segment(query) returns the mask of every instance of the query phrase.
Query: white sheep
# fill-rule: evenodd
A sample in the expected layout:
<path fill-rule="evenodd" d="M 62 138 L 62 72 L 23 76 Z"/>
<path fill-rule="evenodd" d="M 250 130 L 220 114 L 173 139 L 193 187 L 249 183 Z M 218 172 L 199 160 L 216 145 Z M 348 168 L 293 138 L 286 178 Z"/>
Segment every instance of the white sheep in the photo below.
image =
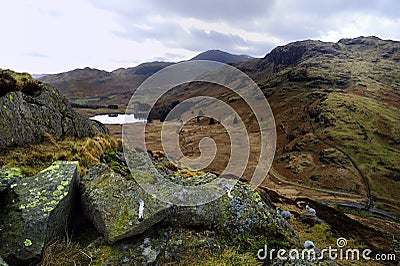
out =
<path fill-rule="evenodd" d="M 304 244 L 304 248 L 308 249 L 312 249 L 316 247 L 315 246 L 313 242 L 309 240 L 306 240 Z"/>
<path fill-rule="evenodd" d="M 284 219 L 289 220 L 291 217 L 291 213 L 287 211 L 285 211 L 280 208 L 278 208 L 277 211 L 277 213 L 283 217 Z"/>
<path fill-rule="evenodd" d="M 308 205 L 306 205 L 306 209 L 308 213 L 315 215 L 316 215 L 316 210 L 312 208 Z"/>
<path fill-rule="evenodd" d="M 141 199 L 140 198 L 138 202 L 139 204 L 138 217 L 138 221 L 140 222 L 143 221 L 143 217 L 144 205 L 144 201 Z"/>

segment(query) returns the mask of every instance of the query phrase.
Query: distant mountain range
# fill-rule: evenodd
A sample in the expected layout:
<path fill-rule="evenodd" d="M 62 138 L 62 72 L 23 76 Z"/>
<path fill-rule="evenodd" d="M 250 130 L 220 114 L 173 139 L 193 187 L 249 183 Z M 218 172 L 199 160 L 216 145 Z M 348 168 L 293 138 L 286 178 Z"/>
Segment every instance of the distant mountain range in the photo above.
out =
<path fill-rule="evenodd" d="M 104 106 L 108 105 L 119 104 L 123 110 L 128 103 L 132 93 L 145 79 L 163 68 L 173 64 L 172 62 L 151 62 L 141 64 L 135 67 L 118 69 L 111 72 L 91 68 L 77 69 L 63 73 L 46 75 L 33 75 L 39 80 L 51 84 L 56 87 L 76 106 Z M 236 63 L 243 62 L 254 59 L 247 55 L 236 55 L 218 50 L 209 50 L 196 56 L 189 60 L 208 60 L 226 63 Z"/>

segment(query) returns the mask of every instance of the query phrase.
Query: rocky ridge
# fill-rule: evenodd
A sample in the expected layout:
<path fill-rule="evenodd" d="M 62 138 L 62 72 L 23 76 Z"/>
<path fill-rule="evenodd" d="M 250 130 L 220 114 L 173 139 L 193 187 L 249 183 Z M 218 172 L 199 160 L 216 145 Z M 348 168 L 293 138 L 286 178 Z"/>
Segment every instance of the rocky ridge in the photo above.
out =
<path fill-rule="evenodd" d="M 32 79 L 29 74 L 20 74 L 7 70 L 0 70 L 0 137 L 0 149 L 15 146 L 20 146 L 37 143 L 43 141 L 43 134 L 50 134 L 57 137 L 66 136 L 83 137 L 109 133 L 108 129 L 103 125 L 97 122 L 82 117 L 75 112 L 71 107 L 67 99 L 58 92 L 59 91 L 50 85 L 38 82 Z"/>

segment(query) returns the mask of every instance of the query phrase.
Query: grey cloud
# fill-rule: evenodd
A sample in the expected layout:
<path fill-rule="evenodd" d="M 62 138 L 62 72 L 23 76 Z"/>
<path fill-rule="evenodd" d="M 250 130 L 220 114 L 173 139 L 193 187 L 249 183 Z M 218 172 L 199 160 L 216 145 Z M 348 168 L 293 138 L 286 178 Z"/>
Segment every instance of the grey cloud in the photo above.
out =
<path fill-rule="evenodd" d="M 329 1 L 313 0 L 275 0 L 271 1 L 263 0 L 248 1 L 244 0 L 235 1 L 227 0 L 208 0 L 202 1 L 168 0 L 137 1 L 121 0 L 113 1 L 103 0 L 97 1 L 91 0 L 94 6 L 113 12 L 122 30 L 115 32 L 118 36 L 139 41 L 147 39 L 153 39 L 159 41 L 168 47 L 185 49 L 196 52 L 214 48 L 236 53 L 244 52 L 238 47 L 248 47 L 246 53 L 255 56 L 264 55 L 277 45 L 277 43 L 262 41 L 249 41 L 242 36 L 216 31 L 207 32 L 198 28 L 192 28 L 188 31 L 176 22 L 168 21 L 169 16 L 178 22 L 180 18 L 193 18 L 206 22 L 222 22 L 234 28 L 266 36 L 270 36 L 284 44 L 290 41 L 306 39 L 318 39 L 330 31 L 339 31 L 348 24 L 353 24 L 353 14 L 363 15 L 379 19 L 385 18 L 400 23 L 400 2 L 395 0 L 352 0 L 333 0 Z M 369 27 L 370 34 L 386 36 L 392 34 L 392 38 L 400 38 L 400 34 L 381 27 Z M 154 20 L 154 16 L 159 16 L 166 20 L 163 22 Z"/>
<path fill-rule="evenodd" d="M 219 49 L 233 53 L 247 53 L 257 57 L 263 55 L 275 44 L 261 41 L 257 42 L 252 42 L 245 39 L 238 35 L 218 32 L 213 30 L 208 32 L 204 30 L 196 28 L 192 28 L 187 31 L 183 29 L 180 25 L 176 23 L 169 22 L 167 23 L 158 24 L 149 29 L 135 26 L 136 25 L 127 26 L 124 31 L 116 32 L 116 35 L 134 40 L 147 39 L 155 39 L 172 48 L 186 49 L 187 51 L 200 52 L 210 49 Z M 248 49 L 244 51 L 240 47 L 248 47 Z M 157 27 L 156 31 L 152 30 Z"/>

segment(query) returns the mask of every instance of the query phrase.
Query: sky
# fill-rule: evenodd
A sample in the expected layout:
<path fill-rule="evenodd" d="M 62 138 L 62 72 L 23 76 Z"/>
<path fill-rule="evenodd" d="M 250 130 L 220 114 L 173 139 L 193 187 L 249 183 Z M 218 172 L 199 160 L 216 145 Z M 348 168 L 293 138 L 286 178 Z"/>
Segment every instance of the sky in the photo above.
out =
<path fill-rule="evenodd" d="M 336 42 L 342 38 L 350 38 L 373 35 L 383 39 L 400 40 L 400 1 L 396 0 L 204 0 L 200 1 L 176 0 L 17 0 L 11 1 L 1 0 L 0 17 L 1 32 L 0 45 L 0 68 L 35 74 L 47 74 L 64 72 L 78 68 L 90 67 L 110 71 L 122 67 L 131 67 L 148 61 L 170 61 L 175 62 L 189 59 L 201 52 L 211 49 L 218 49 L 235 54 L 246 54 L 256 57 L 263 57 L 278 45 L 284 45 L 293 41 L 309 39 Z"/>

